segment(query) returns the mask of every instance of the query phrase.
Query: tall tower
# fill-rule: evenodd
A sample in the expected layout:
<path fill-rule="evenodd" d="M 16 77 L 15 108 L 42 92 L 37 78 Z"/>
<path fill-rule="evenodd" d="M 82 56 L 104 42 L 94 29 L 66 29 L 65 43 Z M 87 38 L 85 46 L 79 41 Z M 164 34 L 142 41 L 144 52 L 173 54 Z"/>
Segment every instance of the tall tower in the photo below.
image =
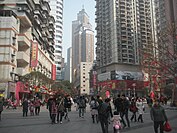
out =
<path fill-rule="evenodd" d="M 79 68 L 81 62 L 93 62 L 94 58 L 94 33 L 92 29 L 92 26 L 89 21 L 89 17 L 85 11 L 85 9 L 82 9 L 77 15 L 77 20 L 73 21 L 72 24 L 72 62 L 73 78 L 76 77 L 76 72 L 77 68 Z"/>
<path fill-rule="evenodd" d="M 62 65 L 61 67 L 62 59 L 62 44 L 63 28 L 63 0 L 49 0 L 49 2 L 51 10 L 51 14 L 55 19 L 55 51 L 54 55 L 55 55 L 56 73 L 56 78 L 57 80 L 61 80 L 62 78 L 61 72 L 62 68 L 61 69 Z"/>
<path fill-rule="evenodd" d="M 71 47 L 67 49 L 67 63 L 65 71 L 65 80 L 67 80 L 71 82 L 72 82 L 72 47 Z"/>

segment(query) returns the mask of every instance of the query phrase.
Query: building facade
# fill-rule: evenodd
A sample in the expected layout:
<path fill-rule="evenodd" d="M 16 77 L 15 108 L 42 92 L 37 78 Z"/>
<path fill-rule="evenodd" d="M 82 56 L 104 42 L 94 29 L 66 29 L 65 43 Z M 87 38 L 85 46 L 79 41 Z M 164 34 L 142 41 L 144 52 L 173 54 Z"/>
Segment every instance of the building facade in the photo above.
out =
<path fill-rule="evenodd" d="M 143 59 L 143 55 L 145 52 L 148 53 L 153 54 L 152 49 L 149 45 L 151 45 L 150 41 L 152 37 L 151 18 L 151 1 L 149 0 L 144 1 L 142 0 L 96 0 L 96 18 L 95 20 L 97 25 L 96 26 L 97 35 L 96 36 L 97 40 L 96 45 L 96 54 L 97 68 L 98 80 L 102 81 L 117 80 L 125 80 L 127 85 L 125 85 L 124 89 L 128 89 L 128 87 L 134 88 L 133 87 L 132 84 L 139 80 L 143 81 L 141 63 Z M 130 83 L 132 85 L 128 85 L 127 81 L 131 80 L 135 82 Z M 136 88 L 141 90 L 140 86 L 142 85 L 140 85 Z"/>
<path fill-rule="evenodd" d="M 59 80 L 63 80 L 62 75 L 62 66 L 61 68 L 62 62 L 62 45 L 63 29 L 63 0 L 49 0 L 49 3 L 51 10 L 50 14 L 54 17 L 55 21 L 55 26 L 54 24 L 55 28 L 55 51 L 54 55 L 55 55 L 56 73 L 56 79 Z"/>
<path fill-rule="evenodd" d="M 89 17 L 85 11 L 85 9 L 82 9 L 77 15 L 77 20 L 73 21 L 72 24 L 72 73 L 73 77 L 72 81 L 75 82 L 76 80 L 76 74 L 77 68 L 80 68 L 80 63 L 83 62 L 93 62 L 94 58 L 94 33 L 92 29 L 92 26 L 89 21 Z"/>
<path fill-rule="evenodd" d="M 65 72 L 65 80 L 71 81 L 70 82 L 71 84 L 72 80 L 72 47 L 70 47 L 69 49 L 68 47 L 67 54 L 67 62 Z"/>
<path fill-rule="evenodd" d="M 16 82 L 19 81 L 19 77 L 24 75 L 33 71 L 38 71 L 42 73 L 51 79 L 55 80 L 55 73 L 53 69 L 55 68 L 54 61 L 54 28 L 53 24 L 55 19 L 49 14 L 50 10 L 50 7 L 47 1 L 43 0 L 20 1 L 16 0 L 5 0 L 2 2 L 0 2 L 0 6 L 2 7 L 0 11 L 0 67 L 0 79 L 1 79 L 0 83 L 1 93 L 4 93 L 5 97 L 14 97 L 16 92 Z"/>
<path fill-rule="evenodd" d="M 90 78 L 89 73 L 92 67 L 93 63 L 94 62 L 81 62 L 80 69 L 80 76 L 79 74 L 80 78 L 80 94 L 83 95 L 85 94 L 90 95 Z"/>

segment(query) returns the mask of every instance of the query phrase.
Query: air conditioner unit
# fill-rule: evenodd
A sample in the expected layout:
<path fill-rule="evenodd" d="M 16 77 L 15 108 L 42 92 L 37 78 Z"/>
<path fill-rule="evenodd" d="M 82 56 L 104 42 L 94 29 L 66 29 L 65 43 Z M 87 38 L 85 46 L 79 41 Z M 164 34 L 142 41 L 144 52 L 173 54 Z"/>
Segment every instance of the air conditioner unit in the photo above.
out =
<path fill-rule="evenodd" d="M 36 15 L 33 16 L 35 17 L 33 18 L 38 19 L 38 16 Z"/>
<path fill-rule="evenodd" d="M 20 11 L 22 10 L 22 7 L 18 7 L 17 10 Z"/>

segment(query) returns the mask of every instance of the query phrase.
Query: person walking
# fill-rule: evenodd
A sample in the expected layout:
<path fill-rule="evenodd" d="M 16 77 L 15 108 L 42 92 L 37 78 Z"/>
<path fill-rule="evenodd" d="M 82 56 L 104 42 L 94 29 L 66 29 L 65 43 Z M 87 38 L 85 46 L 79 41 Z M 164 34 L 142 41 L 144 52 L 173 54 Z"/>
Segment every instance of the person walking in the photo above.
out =
<path fill-rule="evenodd" d="M 128 113 L 130 105 L 130 103 L 128 99 L 126 98 L 124 94 L 122 96 L 122 102 L 121 115 L 120 113 L 122 121 L 122 122 L 124 126 L 122 127 L 124 128 L 128 125 L 129 128 L 130 126 L 130 121 L 129 123 Z M 127 125 L 125 122 L 124 117 L 124 115 L 127 122 Z"/>
<path fill-rule="evenodd" d="M 98 124 L 98 107 L 99 105 L 95 98 L 92 96 L 91 99 L 90 104 L 91 114 L 93 122 L 94 123 L 95 123 L 95 119 Z"/>
<path fill-rule="evenodd" d="M 138 123 L 140 120 L 142 124 L 143 123 L 143 119 L 144 109 L 145 108 L 143 102 L 141 98 L 138 98 L 137 103 L 136 101 L 136 106 L 138 109 L 138 115 L 139 113 L 138 119 Z"/>
<path fill-rule="evenodd" d="M 51 110 L 52 106 L 52 102 L 54 98 L 52 97 L 54 96 L 50 96 L 47 102 L 47 108 L 49 111 L 49 115 L 51 120 L 52 119 Z"/>
<path fill-rule="evenodd" d="M 168 121 L 164 108 L 160 105 L 160 101 L 157 99 L 155 99 L 155 102 L 150 111 L 151 118 L 154 123 L 154 129 L 155 133 L 158 133 L 158 129 L 160 125 L 160 133 L 163 133 L 163 127 L 165 120 L 167 122 Z"/>
<path fill-rule="evenodd" d="M 101 103 L 98 108 L 98 112 L 99 120 L 101 125 L 102 133 L 108 133 L 109 118 L 111 114 L 111 117 L 113 117 L 113 116 L 110 104 L 109 104 L 111 100 L 108 98 L 104 100 L 106 101 L 102 103 Z"/>
<path fill-rule="evenodd" d="M 23 110 L 23 117 L 26 116 L 27 118 L 28 110 L 28 102 L 27 98 L 25 98 L 22 104 Z"/>
<path fill-rule="evenodd" d="M 86 99 L 82 96 L 81 95 L 78 101 L 78 104 L 79 108 L 78 106 L 79 110 L 79 117 L 85 118 L 84 117 L 84 116 L 86 105 Z"/>
<path fill-rule="evenodd" d="M 30 115 L 33 116 L 34 116 L 34 102 L 31 100 L 29 105 Z"/>
<path fill-rule="evenodd" d="M 1 114 L 3 110 L 3 99 L 0 95 L 0 122 L 1 120 Z"/>
<path fill-rule="evenodd" d="M 62 123 L 62 117 L 63 119 L 65 109 L 64 104 L 64 99 L 60 96 L 57 101 L 58 108 L 57 113 L 57 121 L 59 124 L 59 121 L 61 125 Z"/>
<path fill-rule="evenodd" d="M 34 103 L 35 107 L 35 115 L 39 115 L 41 103 L 40 99 L 37 97 L 36 98 Z"/>
<path fill-rule="evenodd" d="M 70 95 L 67 95 L 64 99 L 64 100 L 65 114 L 64 119 L 68 119 L 66 120 L 70 121 L 68 113 L 71 111 L 72 102 L 70 98 Z"/>
<path fill-rule="evenodd" d="M 118 113 L 120 114 L 122 109 L 122 97 L 121 99 L 120 94 L 118 94 L 116 99 L 115 100 L 114 105 L 115 103 L 115 107 Z"/>
<path fill-rule="evenodd" d="M 118 112 L 116 111 L 114 111 L 114 114 L 112 119 L 111 119 L 113 122 L 113 127 L 114 133 L 119 133 L 119 132 L 121 128 L 121 121 L 120 123 L 121 118 Z"/>
<path fill-rule="evenodd" d="M 52 124 L 53 124 L 57 123 L 55 121 L 57 112 L 57 108 L 58 108 L 56 103 L 56 99 L 54 98 L 52 101 L 51 111 L 52 119 Z"/>
<path fill-rule="evenodd" d="M 130 119 L 132 122 L 134 118 L 134 122 L 138 121 L 137 120 L 136 117 L 136 113 L 138 110 L 138 108 L 136 106 L 136 99 L 132 98 L 131 105 L 130 106 L 130 110 L 132 113 L 132 117 Z"/>

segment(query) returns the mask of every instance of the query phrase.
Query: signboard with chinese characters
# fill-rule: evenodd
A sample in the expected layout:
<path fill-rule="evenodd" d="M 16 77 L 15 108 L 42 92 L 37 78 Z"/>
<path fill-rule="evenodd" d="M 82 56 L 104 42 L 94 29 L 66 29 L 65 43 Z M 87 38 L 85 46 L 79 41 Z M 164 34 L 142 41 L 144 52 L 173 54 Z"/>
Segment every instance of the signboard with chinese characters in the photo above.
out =
<path fill-rule="evenodd" d="M 36 42 L 32 42 L 32 46 L 31 55 L 31 67 L 37 67 L 38 59 L 38 43 Z"/>

